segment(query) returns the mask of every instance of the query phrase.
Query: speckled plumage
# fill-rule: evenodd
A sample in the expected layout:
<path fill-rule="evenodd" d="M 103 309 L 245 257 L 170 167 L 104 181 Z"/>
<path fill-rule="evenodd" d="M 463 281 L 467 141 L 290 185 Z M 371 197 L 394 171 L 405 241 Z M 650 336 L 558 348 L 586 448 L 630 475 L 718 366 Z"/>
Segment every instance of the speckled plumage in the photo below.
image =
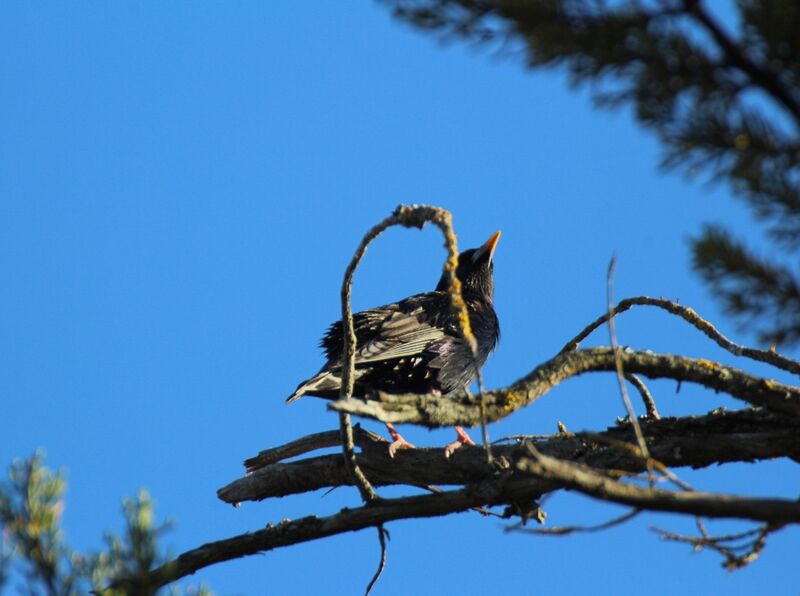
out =
<path fill-rule="evenodd" d="M 392 393 L 419 393 L 440 392 L 444 394 L 463 388 L 473 381 L 476 375 L 469 347 L 460 335 L 456 319 L 451 310 L 446 279 L 443 275 L 435 291 L 414 295 L 398 302 L 356 313 L 353 318 L 357 344 L 355 359 L 355 380 L 354 395 L 363 396 L 376 391 Z M 460 253 L 457 274 L 462 283 L 462 295 L 467 305 L 471 326 L 478 345 L 478 366 L 482 366 L 498 342 L 500 332 L 498 320 L 493 307 L 493 271 L 492 256 L 499 232 L 482 247 Z M 328 361 L 315 376 L 300 384 L 287 401 L 291 402 L 306 394 L 336 400 L 341 385 L 342 323 L 338 321 L 331 326 L 321 342 Z"/>

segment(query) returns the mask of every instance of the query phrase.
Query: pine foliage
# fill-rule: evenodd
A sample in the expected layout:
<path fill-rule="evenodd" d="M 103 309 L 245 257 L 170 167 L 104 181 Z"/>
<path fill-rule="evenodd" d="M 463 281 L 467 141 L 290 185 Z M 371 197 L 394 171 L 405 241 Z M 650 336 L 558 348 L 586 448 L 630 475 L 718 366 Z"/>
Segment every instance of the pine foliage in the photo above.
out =
<path fill-rule="evenodd" d="M 794 0 L 738 0 L 734 25 L 724 27 L 711 10 L 717 5 L 693 0 L 608 2 L 599 0 L 384 0 L 398 17 L 421 29 L 445 35 L 521 49 L 530 68 L 562 68 L 568 71 L 574 84 L 588 84 L 599 106 L 631 106 L 638 122 L 657 135 L 663 147 L 663 166 L 729 184 L 734 195 L 747 203 L 769 248 L 762 257 L 747 249 L 741 235 L 719 227 L 709 227 L 693 240 L 693 265 L 728 311 L 746 325 L 757 330 L 761 341 L 787 344 L 800 342 L 799 260 L 800 245 L 800 4 Z"/>

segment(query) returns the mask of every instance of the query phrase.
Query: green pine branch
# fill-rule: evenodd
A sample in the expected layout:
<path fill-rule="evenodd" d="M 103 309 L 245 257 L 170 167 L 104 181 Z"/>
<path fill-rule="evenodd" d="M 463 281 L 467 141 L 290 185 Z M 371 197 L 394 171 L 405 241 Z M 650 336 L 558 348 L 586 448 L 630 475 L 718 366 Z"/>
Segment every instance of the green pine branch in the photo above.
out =
<path fill-rule="evenodd" d="M 661 2 L 604 2 L 596 0 L 384 0 L 395 16 L 420 29 L 442 36 L 522 48 L 528 68 L 560 68 L 570 73 L 573 84 L 588 86 L 598 106 L 630 106 L 637 121 L 657 136 L 663 147 L 663 166 L 728 184 L 734 195 L 745 201 L 773 244 L 772 252 L 785 260 L 797 259 L 800 245 L 800 4 L 794 0 L 738 0 L 739 29 L 731 32 L 719 24 L 711 11 L 715 5 L 697 0 L 677 0 Z M 695 245 L 695 266 L 729 311 L 766 338 L 787 343 L 800 341 L 797 322 L 800 305 L 795 299 L 795 276 L 774 263 L 761 261 L 719 231 L 706 233 Z"/>
<path fill-rule="evenodd" d="M 23 579 L 27 592 L 55 596 L 70 596 L 94 592 L 112 594 L 106 588 L 115 578 L 124 577 L 134 581 L 136 594 L 155 594 L 158 588 L 150 583 L 148 573 L 168 559 L 158 549 L 158 537 L 167 529 L 167 525 L 154 526 L 154 503 L 146 491 L 141 490 L 136 497 L 123 500 L 124 533 L 120 538 L 110 533 L 105 536 L 106 550 L 98 553 L 82 554 L 72 549 L 65 540 L 61 525 L 61 515 L 64 508 L 65 476 L 63 472 L 55 473 L 45 467 L 43 454 L 37 453 L 29 459 L 16 461 L 9 467 L 9 480 L 0 486 L 0 589 L 19 579 Z M 207 588 L 201 587 L 190 593 L 206 596 L 212 594 Z M 176 587 L 170 593 L 179 594 Z"/>
<path fill-rule="evenodd" d="M 727 232 L 716 226 L 707 226 L 702 235 L 693 241 L 694 267 L 711 286 L 730 314 L 740 315 L 745 323 L 758 327 L 760 339 L 765 342 L 781 344 L 797 342 L 800 338 L 800 282 L 794 274 L 785 267 L 756 256 Z"/>

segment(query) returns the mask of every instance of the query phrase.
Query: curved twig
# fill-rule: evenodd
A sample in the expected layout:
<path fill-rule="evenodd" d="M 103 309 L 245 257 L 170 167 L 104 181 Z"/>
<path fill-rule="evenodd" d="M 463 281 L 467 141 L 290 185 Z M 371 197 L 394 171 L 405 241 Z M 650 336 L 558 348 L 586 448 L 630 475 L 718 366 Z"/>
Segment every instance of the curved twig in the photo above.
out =
<path fill-rule="evenodd" d="M 757 361 L 766 363 L 795 374 L 800 374 L 800 362 L 782 355 L 773 350 L 763 350 L 752 348 L 733 342 L 723 334 L 712 324 L 703 318 L 691 307 L 681 305 L 676 302 L 660 298 L 642 296 L 621 300 L 610 315 L 615 316 L 632 308 L 637 305 L 658 307 L 674 315 L 679 316 L 707 336 L 724 349 L 737 356 L 743 356 Z M 606 312 L 585 328 L 562 348 L 560 353 L 576 350 L 584 339 L 608 320 L 610 313 Z"/>
<path fill-rule="evenodd" d="M 365 592 L 365 596 L 369 596 L 373 588 L 381 576 L 385 568 L 387 560 L 387 556 L 386 539 L 388 535 L 388 532 L 382 524 L 375 527 L 377 529 L 381 555 L 380 556 L 379 565 L 375 573 L 367 586 Z"/>
<path fill-rule="evenodd" d="M 477 366 L 477 343 L 472 331 L 466 304 L 462 297 L 460 280 L 456 276 L 458 261 L 457 239 L 452 224 L 452 214 L 447 210 L 437 207 L 425 205 L 399 205 L 391 215 L 370 229 L 362 239 L 346 269 L 341 290 L 342 318 L 344 327 L 343 340 L 344 345 L 341 388 L 339 396 L 341 400 L 348 400 L 352 395 L 354 383 L 356 339 L 353 326 L 352 311 L 350 302 L 353 276 L 370 243 L 388 228 L 395 225 L 422 228 L 426 223 L 430 222 L 439 227 L 443 234 L 448 255 L 444 265 L 444 270 L 448 277 L 452 311 L 456 317 L 461 334 L 470 347 L 479 383 L 479 397 L 483 394 L 481 373 Z M 355 476 L 363 499 L 370 500 L 377 498 L 368 481 L 359 468 L 355 457 L 351 423 L 347 411 L 340 411 L 340 423 L 343 449 L 347 465 Z M 482 421 L 485 449 L 490 460 L 491 454 L 484 415 Z"/>
<path fill-rule="evenodd" d="M 356 343 L 351 304 L 352 278 L 370 243 L 389 227 L 399 222 L 395 212 L 367 232 L 362 239 L 345 271 L 341 291 L 341 299 L 343 334 L 342 371 L 339 399 L 347 399 L 352 396 L 354 385 L 354 379 Z M 353 432 L 349 414 L 345 412 L 339 412 L 341 442 L 346 464 L 355 481 L 363 500 L 367 502 L 377 499 L 377 495 L 359 466 L 355 456 Z"/>

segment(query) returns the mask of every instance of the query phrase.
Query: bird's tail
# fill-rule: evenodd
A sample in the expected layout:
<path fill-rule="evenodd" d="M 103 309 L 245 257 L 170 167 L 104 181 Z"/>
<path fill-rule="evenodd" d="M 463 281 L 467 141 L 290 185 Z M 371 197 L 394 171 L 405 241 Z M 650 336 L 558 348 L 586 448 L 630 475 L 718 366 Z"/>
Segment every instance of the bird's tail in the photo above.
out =
<path fill-rule="evenodd" d="M 336 371 L 322 370 L 313 377 L 299 384 L 295 391 L 286 399 L 286 403 L 292 403 L 304 395 L 310 395 L 320 397 L 336 399 L 341 385 L 341 377 Z"/>

